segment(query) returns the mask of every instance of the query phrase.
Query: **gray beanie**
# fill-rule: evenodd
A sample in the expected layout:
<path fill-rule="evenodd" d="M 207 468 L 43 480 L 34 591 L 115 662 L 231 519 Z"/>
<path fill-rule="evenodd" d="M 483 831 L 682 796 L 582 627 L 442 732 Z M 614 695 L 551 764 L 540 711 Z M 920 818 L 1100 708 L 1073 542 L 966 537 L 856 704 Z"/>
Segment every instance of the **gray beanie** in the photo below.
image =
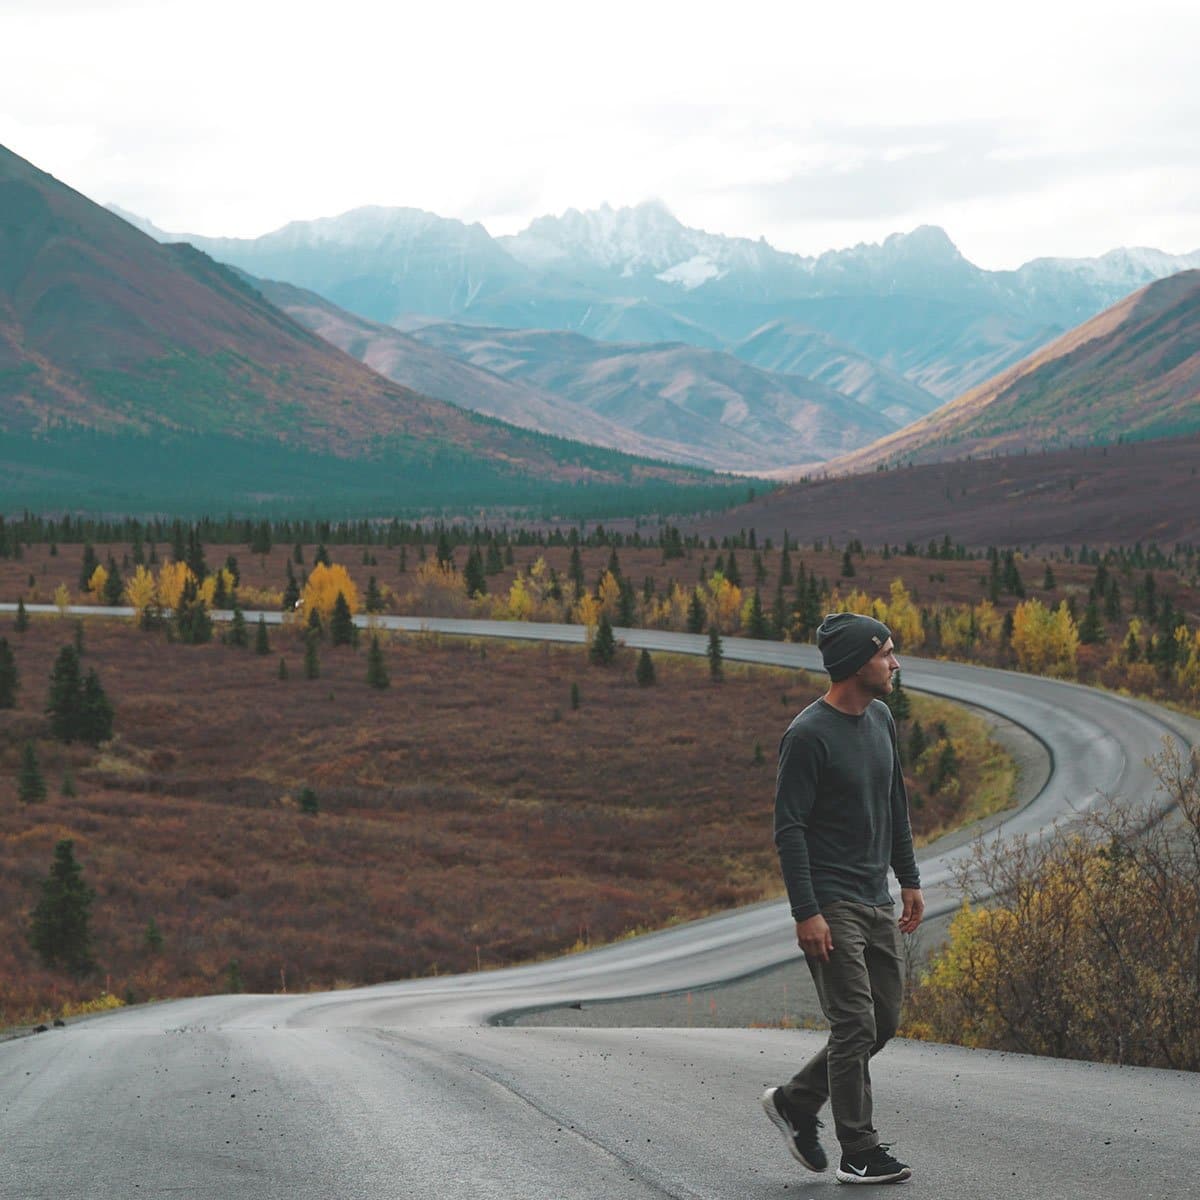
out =
<path fill-rule="evenodd" d="M 847 612 L 827 614 L 817 630 L 817 643 L 822 655 L 824 666 L 832 681 L 837 682 L 848 678 L 873 657 L 892 636 L 887 626 L 871 617 Z"/>

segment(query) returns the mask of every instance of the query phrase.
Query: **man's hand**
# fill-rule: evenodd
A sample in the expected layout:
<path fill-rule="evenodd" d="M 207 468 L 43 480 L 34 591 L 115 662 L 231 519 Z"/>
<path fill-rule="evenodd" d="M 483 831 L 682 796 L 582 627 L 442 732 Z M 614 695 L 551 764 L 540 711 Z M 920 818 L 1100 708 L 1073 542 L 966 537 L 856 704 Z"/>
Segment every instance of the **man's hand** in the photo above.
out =
<path fill-rule="evenodd" d="M 796 922 L 797 943 L 807 956 L 822 962 L 827 962 L 834 947 L 830 929 L 824 917 L 819 912 L 804 920 Z"/>
<path fill-rule="evenodd" d="M 921 888 L 901 888 L 902 912 L 898 923 L 900 931 L 907 934 L 915 932 L 921 923 L 925 907 Z"/>

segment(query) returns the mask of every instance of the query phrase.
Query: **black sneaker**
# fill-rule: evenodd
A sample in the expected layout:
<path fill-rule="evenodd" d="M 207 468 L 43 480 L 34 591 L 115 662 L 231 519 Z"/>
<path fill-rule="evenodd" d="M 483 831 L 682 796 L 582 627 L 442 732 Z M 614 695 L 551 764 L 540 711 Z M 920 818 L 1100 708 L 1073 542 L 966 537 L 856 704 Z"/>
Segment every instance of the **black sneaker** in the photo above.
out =
<path fill-rule="evenodd" d="M 784 1109 L 781 1091 L 778 1087 L 769 1087 L 763 1093 L 761 1102 L 766 1115 L 782 1134 L 793 1157 L 810 1171 L 821 1172 L 827 1169 L 828 1163 L 827 1157 L 818 1139 L 817 1131 L 823 1124 L 814 1116 L 807 1114 L 795 1114 Z"/>
<path fill-rule="evenodd" d="M 872 1184 L 895 1183 L 910 1179 L 912 1173 L 911 1168 L 895 1159 L 889 1152 L 889 1146 L 881 1144 L 867 1150 L 852 1154 L 843 1153 L 836 1175 L 837 1182 L 852 1184 Z"/>

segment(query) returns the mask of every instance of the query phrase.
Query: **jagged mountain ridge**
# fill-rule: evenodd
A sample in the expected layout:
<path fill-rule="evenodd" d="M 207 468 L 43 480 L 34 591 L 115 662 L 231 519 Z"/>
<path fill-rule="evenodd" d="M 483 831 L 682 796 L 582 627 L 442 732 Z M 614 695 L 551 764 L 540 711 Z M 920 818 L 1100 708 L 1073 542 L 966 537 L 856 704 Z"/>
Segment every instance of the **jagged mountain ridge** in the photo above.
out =
<path fill-rule="evenodd" d="M 963 257 L 943 230 L 929 226 L 810 258 L 777 250 L 766 242 L 707 233 L 683 225 L 658 201 L 637 206 L 541 217 L 519 234 L 492 239 L 483 228 L 410 209 L 361 209 L 318 221 L 293 223 L 257 239 L 218 239 L 171 234 L 255 275 L 307 287 L 358 316 L 406 328 L 434 319 L 522 329 L 566 329 L 613 341 L 681 341 L 712 349 L 733 347 L 769 321 L 785 320 L 819 330 L 944 401 L 982 381 L 1156 277 L 1200 264 L 1200 254 L 1173 256 L 1150 250 L 1118 250 L 1096 259 L 1038 259 L 1013 271 L 982 271 Z"/>

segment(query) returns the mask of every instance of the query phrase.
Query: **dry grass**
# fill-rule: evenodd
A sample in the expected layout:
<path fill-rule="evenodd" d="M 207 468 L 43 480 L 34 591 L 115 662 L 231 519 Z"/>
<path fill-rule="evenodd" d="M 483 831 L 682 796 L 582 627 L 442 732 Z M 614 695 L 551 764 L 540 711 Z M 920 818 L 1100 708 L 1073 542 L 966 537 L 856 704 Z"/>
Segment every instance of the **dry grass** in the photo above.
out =
<path fill-rule="evenodd" d="M 106 991 L 139 999 L 225 990 L 234 959 L 249 990 L 295 990 L 499 965 L 534 958 L 778 894 L 781 889 L 770 831 L 775 747 L 786 722 L 824 686 L 802 673 L 727 664 L 724 683 L 711 683 L 704 661 L 656 655 L 657 686 L 637 687 L 631 650 L 609 669 L 589 666 L 583 648 L 396 636 L 385 646 L 392 687 L 382 692 L 366 686 L 366 652 L 322 646 L 320 679 L 304 680 L 298 634 L 274 629 L 269 657 L 223 645 L 181 646 L 118 621 L 87 621 L 84 666 L 94 666 L 116 708 L 115 740 L 98 750 L 49 741 L 42 712 L 53 656 L 70 639 L 74 623 L 44 616 L 23 635 L 9 634 L 23 682 L 17 709 L 0 711 L 0 836 L 7 868 L 0 876 L 0 1024 L 30 1017 Z M 58 840 L 69 836 L 95 896 L 92 925 L 99 974 L 79 983 L 38 967 L 22 932 Z M 21 747 L 35 738 L 50 796 L 27 807 L 15 795 Z M 317 792 L 321 812 L 305 816 L 297 805 L 304 786 Z M 914 812 L 915 823 L 952 820 L 940 805 Z M 975 790 L 977 764 L 963 765 L 962 795 Z M 152 952 L 144 935 L 153 919 L 164 945 Z M 68 768 L 78 795 L 60 794 Z M 279 657 L 289 661 L 290 678 L 278 679 Z M 582 696 L 578 711 L 570 707 L 573 682 Z"/>

